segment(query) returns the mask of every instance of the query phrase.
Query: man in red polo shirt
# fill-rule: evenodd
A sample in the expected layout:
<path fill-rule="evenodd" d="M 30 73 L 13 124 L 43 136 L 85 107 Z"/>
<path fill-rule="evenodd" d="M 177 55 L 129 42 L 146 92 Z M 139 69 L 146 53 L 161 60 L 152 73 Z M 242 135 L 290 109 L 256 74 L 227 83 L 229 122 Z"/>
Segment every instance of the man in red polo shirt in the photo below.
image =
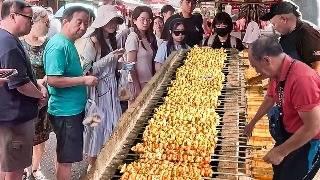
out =
<path fill-rule="evenodd" d="M 268 112 L 272 109 L 275 103 L 277 103 L 281 113 L 278 113 L 280 125 L 276 130 L 271 126 L 271 133 L 276 141 L 275 147 L 267 153 L 264 159 L 267 162 L 273 164 L 274 175 L 273 179 L 278 180 L 299 180 L 306 176 L 311 169 L 314 160 L 319 149 L 320 129 L 320 78 L 317 73 L 304 63 L 293 59 L 282 51 L 282 47 L 275 38 L 269 37 L 264 37 L 253 42 L 252 46 L 249 50 L 249 58 L 251 65 L 255 68 L 257 72 L 270 79 L 268 91 L 264 101 L 257 112 L 255 116 L 244 130 L 247 135 L 251 134 L 255 124 Z M 274 136 L 282 136 L 281 142 L 278 137 Z"/>

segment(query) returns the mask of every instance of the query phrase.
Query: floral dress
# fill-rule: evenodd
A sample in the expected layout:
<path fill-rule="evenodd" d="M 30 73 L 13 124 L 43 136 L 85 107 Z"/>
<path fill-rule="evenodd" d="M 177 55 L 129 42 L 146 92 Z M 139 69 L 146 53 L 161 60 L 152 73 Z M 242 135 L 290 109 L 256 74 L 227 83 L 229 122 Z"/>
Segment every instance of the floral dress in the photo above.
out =
<path fill-rule="evenodd" d="M 29 45 L 24 39 L 20 41 L 22 42 L 22 44 L 24 47 L 26 52 L 29 57 L 32 67 L 34 73 L 37 79 L 42 79 L 45 75 L 43 61 L 43 54 L 45 46 L 47 42 L 46 40 L 42 45 L 38 46 L 33 46 Z M 49 139 L 49 135 L 51 131 L 51 127 L 47 117 L 47 106 L 46 106 L 42 108 L 41 108 L 36 122 L 35 123 L 35 128 L 34 145 L 37 145 L 42 143 L 48 140 Z"/>

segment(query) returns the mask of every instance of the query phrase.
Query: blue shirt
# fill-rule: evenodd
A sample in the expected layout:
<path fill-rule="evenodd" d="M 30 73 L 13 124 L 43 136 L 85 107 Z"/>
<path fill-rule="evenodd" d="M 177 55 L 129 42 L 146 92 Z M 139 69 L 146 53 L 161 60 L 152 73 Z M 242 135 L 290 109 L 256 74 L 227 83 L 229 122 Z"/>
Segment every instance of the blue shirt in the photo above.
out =
<path fill-rule="evenodd" d="M 82 69 L 79 56 L 75 46 L 73 42 L 62 34 L 57 34 L 49 40 L 46 46 L 44 54 L 44 63 L 45 71 L 47 76 L 79 77 L 84 75 Z M 59 88 L 48 86 L 50 96 L 48 104 L 48 113 L 55 116 L 70 116 L 79 114 L 84 110 L 87 98 L 86 87 L 82 85 L 78 85 L 80 86 L 76 86 L 65 88 Z"/>
<path fill-rule="evenodd" d="M 167 49 L 168 51 L 167 46 L 168 42 L 166 41 L 164 41 L 160 46 L 157 51 L 154 61 L 158 63 L 163 64 L 167 58 L 170 54 L 168 54 Z M 180 50 L 183 49 L 181 45 L 179 45 L 175 47 L 176 50 Z M 185 49 L 190 49 L 190 48 L 187 44 L 187 48 Z"/>

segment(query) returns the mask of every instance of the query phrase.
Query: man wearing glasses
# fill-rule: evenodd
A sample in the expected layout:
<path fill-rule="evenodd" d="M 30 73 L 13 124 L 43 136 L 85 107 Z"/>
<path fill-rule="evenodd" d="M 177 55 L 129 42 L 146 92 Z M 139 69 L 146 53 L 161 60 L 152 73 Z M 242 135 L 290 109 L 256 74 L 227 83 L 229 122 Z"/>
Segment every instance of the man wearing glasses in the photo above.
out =
<path fill-rule="evenodd" d="M 264 21 L 270 21 L 273 25 L 274 29 L 281 34 L 280 43 L 284 51 L 285 52 L 292 57 L 305 63 L 315 70 L 320 72 L 320 33 L 309 23 L 305 21 L 301 18 L 301 13 L 296 5 L 291 2 L 284 1 L 278 3 L 271 6 L 270 11 L 261 17 L 259 18 Z"/>
<path fill-rule="evenodd" d="M 33 13 L 31 7 L 27 5 L 24 1 L 18 0 L 7 0 L 3 2 L 2 7 L 0 30 L 0 68 L 7 69 L 16 69 L 18 74 L 9 78 L 7 83 L 0 87 L 0 174 L 0 179 L 11 180 L 22 179 L 23 169 L 31 165 L 32 159 L 32 151 L 34 131 L 34 120 L 37 116 L 38 112 L 38 103 L 43 102 L 47 95 L 47 90 L 41 83 L 36 80 L 33 74 L 30 62 L 18 38 L 29 33 L 32 25 L 32 17 Z"/>

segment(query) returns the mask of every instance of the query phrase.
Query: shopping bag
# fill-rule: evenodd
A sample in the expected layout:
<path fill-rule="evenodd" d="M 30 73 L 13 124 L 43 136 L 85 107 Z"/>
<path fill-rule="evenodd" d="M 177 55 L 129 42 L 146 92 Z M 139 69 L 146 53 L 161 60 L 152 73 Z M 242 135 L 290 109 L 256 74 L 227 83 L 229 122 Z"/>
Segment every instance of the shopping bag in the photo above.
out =
<path fill-rule="evenodd" d="M 118 92 L 120 101 L 126 101 L 131 100 L 133 99 L 135 94 L 135 90 L 131 74 L 131 72 L 133 68 L 134 63 L 126 63 L 122 66 L 124 67 L 120 70 L 119 69 L 120 75 L 120 79 L 118 88 Z"/>
<path fill-rule="evenodd" d="M 120 71 L 120 79 L 118 87 L 118 93 L 120 101 L 128 101 L 130 98 L 130 93 L 128 85 L 129 85 L 128 78 L 128 74 L 130 73 L 126 70 L 122 69 L 118 71 Z"/>
<path fill-rule="evenodd" d="M 85 118 L 83 122 L 84 125 L 86 126 L 95 127 L 99 125 L 104 117 L 104 114 L 102 110 L 98 105 L 96 102 L 96 91 L 95 87 L 91 87 L 89 93 L 90 95 L 87 101 L 85 111 Z"/>

